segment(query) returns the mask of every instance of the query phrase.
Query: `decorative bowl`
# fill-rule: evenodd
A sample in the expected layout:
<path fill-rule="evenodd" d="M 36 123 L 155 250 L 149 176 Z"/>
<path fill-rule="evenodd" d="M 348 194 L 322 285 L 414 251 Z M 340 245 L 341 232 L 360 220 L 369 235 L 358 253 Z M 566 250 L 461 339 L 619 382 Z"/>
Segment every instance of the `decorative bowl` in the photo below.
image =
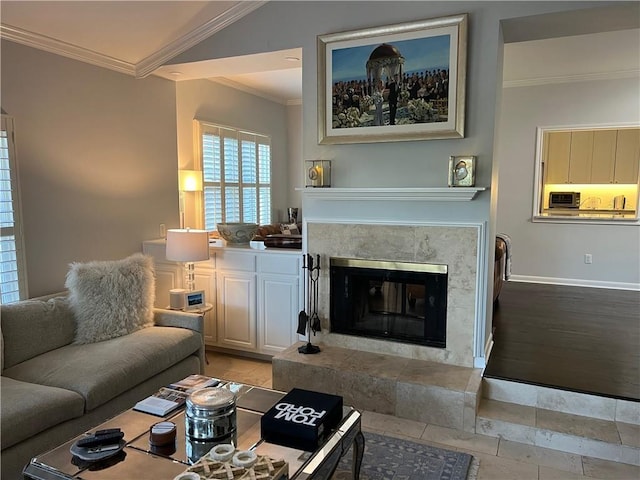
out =
<path fill-rule="evenodd" d="M 217 223 L 217 229 L 219 234 L 226 242 L 233 244 L 248 244 L 258 230 L 258 225 L 254 223 Z"/>

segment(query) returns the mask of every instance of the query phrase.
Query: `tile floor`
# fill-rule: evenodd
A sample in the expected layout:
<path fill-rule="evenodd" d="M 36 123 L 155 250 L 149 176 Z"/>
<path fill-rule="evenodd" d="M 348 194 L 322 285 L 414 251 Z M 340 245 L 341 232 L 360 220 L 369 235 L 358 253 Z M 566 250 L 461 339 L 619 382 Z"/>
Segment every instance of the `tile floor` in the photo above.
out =
<path fill-rule="evenodd" d="M 585 480 L 589 479 L 610 480 L 640 480 L 640 467 L 551 450 L 478 434 L 470 433 L 366 411 L 363 414 L 363 429 L 455 450 L 464 451 L 474 456 L 479 462 L 477 473 L 477 480 Z M 207 351 L 209 363 L 206 368 L 206 373 L 211 376 L 269 388 L 271 387 L 271 362 Z"/>

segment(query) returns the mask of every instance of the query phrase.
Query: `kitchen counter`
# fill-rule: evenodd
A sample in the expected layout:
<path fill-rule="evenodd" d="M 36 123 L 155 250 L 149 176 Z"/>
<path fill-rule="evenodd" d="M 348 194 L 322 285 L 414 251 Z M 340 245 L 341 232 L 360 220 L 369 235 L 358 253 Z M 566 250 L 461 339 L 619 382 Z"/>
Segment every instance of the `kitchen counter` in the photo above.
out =
<path fill-rule="evenodd" d="M 625 223 L 630 222 L 637 223 L 638 219 L 635 210 L 606 210 L 584 209 L 553 208 L 543 210 L 542 214 L 533 216 L 533 221 L 568 221 L 573 222 L 582 221 L 587 222 L 610 223 L 623 222 Z"/>

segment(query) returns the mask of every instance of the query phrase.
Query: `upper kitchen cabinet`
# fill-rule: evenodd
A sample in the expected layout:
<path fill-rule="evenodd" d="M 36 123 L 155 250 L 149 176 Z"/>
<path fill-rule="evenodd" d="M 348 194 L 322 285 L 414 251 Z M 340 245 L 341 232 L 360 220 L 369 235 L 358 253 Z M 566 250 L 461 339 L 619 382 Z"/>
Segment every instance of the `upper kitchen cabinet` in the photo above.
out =
<path fill-rule="evenodd" d="M 590 181 L 585 183 L 607 184 L 613 182 L 616 157 L 617 130 L 598 130 L 593 133 L 593 151 L 591 167 L 591 176 Z"/>
<path fill-rule="evenodd" d="M 638 180 L 638 170 L 640 162 L 640 128 L 621 128 L 619 129 L 582 129 L 544 132 L 543 140 L 544 184 L 636 184 Z"/>
<path fill-rule="evenodd" d="M 569 183 L 577 184 L 584 183 L 591 183 L 591 176 L 593 156 L 593 149 L 594 131 L 577 131 L 571 133 L 570 151 L 569 160 L 569 172 L 568 179 Z"/>
<path fill-rule="evenodd" d="M 569 175 L 569 163 L 571 148 L 571 132 L 546 132 L 544 135 L 544 142 L 543 147 L 545 156 L 544 160 L 545 170 L 545 183 L 559 184 L 568 183 Z"/>
<path fill-rule="evenodd" d="M 635 184 L 638 180 L 638 172 L 640 161 L 640 129 L 634 128 L 632 129 L 624 129 L 618 130 L 617 135 L 616 156 L 614 172 L 614 183 L 627 184 Z"/>

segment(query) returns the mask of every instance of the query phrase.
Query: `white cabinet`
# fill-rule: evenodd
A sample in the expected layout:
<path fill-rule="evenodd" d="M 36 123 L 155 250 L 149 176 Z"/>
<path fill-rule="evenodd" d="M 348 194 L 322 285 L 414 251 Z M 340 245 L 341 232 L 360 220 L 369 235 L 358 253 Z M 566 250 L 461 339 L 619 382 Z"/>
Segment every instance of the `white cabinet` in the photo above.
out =
<path fill-rule="evenodd" d="M 155 287 L 156 293 L 154 306 L 157 308 L 166 308 L 170 304 L 169 291 L 175 288 L 180 288 L 182 284 L 182 274 L 183 268 L 179 265 L 155 262 Z"/>
<path fill-rule="evenodd" d="M 182 264 L 174 262 L 167 262 L 165 254 L 166 247 L 164 240 L 143 241 L 143 253 L 150 256 L 154 259 L 155 275 L 155 301 L 154 306 L 157 308 L 166 308 L 170 305 L 169 290 L 176 288 L 181 288 L 183 284 L 183 268 Z"/>
<path fill-rule="evenodd" d="M 242 272 L 217 272 L 219 293 L 217 305 L 219 334 L 218 344 L 221 346 L 251 351 L 256 351 L 256 335 L 256 283 L 255 274 Z"/>
<path fill-rule="evenodd" d="M 219 346 L 272 355 L 282 351 L 296 342 L 297 315 L 300 310 L 300 254 L 278 253 L 271 251 L 245 251 L 226 248 L 217 253 L 218 311 Z"/>
<path fill-rule="evenodd" d="M 254 250 L 247 247 L 211 248 L 211 260 L 195 263 L 195 288 L 205 290 L 205 301 L 215 307 L 205 313 L 205 345 L 268 355 L 275 355 L 299 340 L 296 333 L 298 314 L 302 308 L 301 275 L 301 252 L 294 250 Z M 156 274 L 156 307 L 165 308 L 169 305 L 169 289 L 183 287 L 183 265 L 167 261 L 165 255 L 165 242 L 161 240 L 143 242 L 143 252 L 154 257 Z"/>
<path fill-rule="evenodd" d="M 264 256 L 259 258 L 258 289 L 258 348 L 262 353 L 275 354 L 282 351 L 297 341 L 297 319 L 300 309 L 300 256 L 289 256 L 273 254 L 268 257 Z"/>
<path fill-rule="evenodd" d="M 218 338 L 216 303 L 217 299 L 216 276 L 214 267 L 215 265 L 215 256 L 206 262 L 200 262 L 196 264 L 194 272 L 196 290 L 204 290 L 205 294 L 205 303 L 215 306 L 204 313 L 204 340 L 206 344 L 215 344 Z"/>

